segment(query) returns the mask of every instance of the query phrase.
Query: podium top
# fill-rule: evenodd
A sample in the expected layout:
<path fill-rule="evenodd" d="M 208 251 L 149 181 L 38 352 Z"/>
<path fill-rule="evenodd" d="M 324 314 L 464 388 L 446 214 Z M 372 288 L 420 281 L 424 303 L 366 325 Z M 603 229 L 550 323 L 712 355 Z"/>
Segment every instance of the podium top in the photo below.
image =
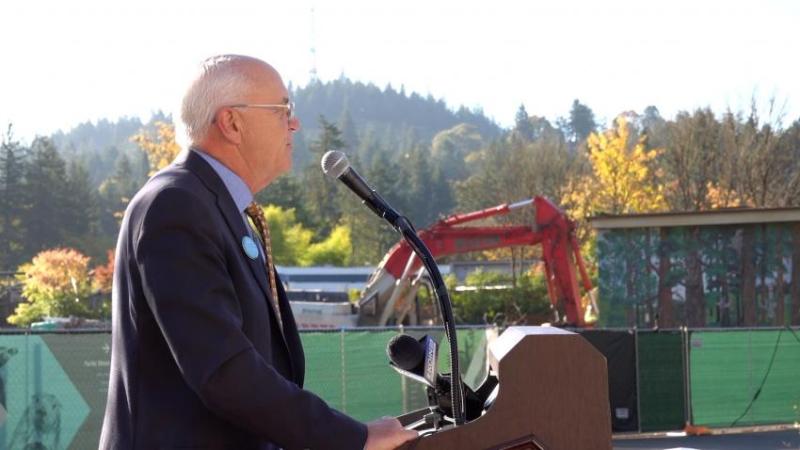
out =
<path fill-rule="evenodd" d="M 492 355 L 496 361 L 500 360 L 523 339 L 527 336 L 532 335 L 575 335 L 576 333 L 555 327 L 543 326 L 516 326 L 514 327 L 509 327 L 498 339 L 491 343 L 489 348 Z"/>

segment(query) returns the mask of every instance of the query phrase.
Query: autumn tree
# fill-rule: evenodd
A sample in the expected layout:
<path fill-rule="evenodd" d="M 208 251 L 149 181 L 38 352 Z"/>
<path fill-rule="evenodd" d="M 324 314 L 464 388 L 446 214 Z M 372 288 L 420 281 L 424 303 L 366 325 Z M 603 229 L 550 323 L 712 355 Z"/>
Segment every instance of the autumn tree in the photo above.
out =
<path fill-rule="evenodd" d="M 561 202 L 582 225 L 580 229 L 584 242 L 584 252 L 593 255 L 596 238 L 585 225 L 585 218 L 601 214 L 622 214 L 643 213 L 663 210 L 666 206 L 661 188 L 657 184 L 654 162 L 660 150 L 646 148 L 646 135 L 634 135 L 625 117 L 621 116 L 615 120 L 614 127 L 602 133 L 591 133 L 587 139 L 588 159 L 592 171 L 571 181 Z M 628 238 L 629 244 L 621 258 L 623 266 L 618 269 L 625 273 L 626 298 L 636 298 L 636 285 L 648 277 L 650 268 L 647 264 L 644 271 L 640 270 L 642 266 L 646 248 L 641 239 L 631 234 Z"/>
<path fill-rule="evenodd" d="M 153 175 L 159 170 L 170 164 L 180 152 L 180 146 L 176 143 L 175 128 L 174 124 L 160 121 L 155 122 L 155 134 L 142 130 L 131 138 L 131 141 L 135 143 L 147 154 L 150 168 L 149 175 Z"/>
<path fill-rule="evenodd" d="M 631 140 L 631 129 L 624 117 L 617 117 L 613 128 L 601 133 L 591 133 L 587 140 L 591 173 L 571 182 L 562 200 L 562 204 L 568 207 L 574 217 L 581 219 L 600 214 L 620 214 L 643 213 L 664 210 L 666 205 L 662 189 L 657 184 L 654 161 L 660 150 L 646 148 L 646 135 L 641 135 L 635 140 Z"/>
<path fill-rule="evenodd" d="M 18 277 L 23 286 L 22 294 L 26 301 L 19 304 L 14 313 L 8 319 L 9 323 L 19 326 L 28 326 L 32 323 L 45 317 L 66 317 L 71 316 L 88 317 L 93 315 L 89 308 L 88 301 L 92 288 L 88 270 L 89 258 L 73 249 L 60 248 L 40 252 L 31 262 L 23 265 L 17 270 L 23 274 Z"/>

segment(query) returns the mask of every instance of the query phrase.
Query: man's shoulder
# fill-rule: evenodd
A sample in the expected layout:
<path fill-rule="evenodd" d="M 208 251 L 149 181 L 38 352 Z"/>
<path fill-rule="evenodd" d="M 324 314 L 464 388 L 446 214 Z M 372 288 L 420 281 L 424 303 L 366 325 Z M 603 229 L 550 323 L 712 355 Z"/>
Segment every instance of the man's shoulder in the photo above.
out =
<path fill-rule="evenodd" d="M 151 212 L 155 212 L 159 214 L 169 214 L 204 206 L 207 207 L 215 203 L 216 195 L 198 175 L 181 164 L 173 164 L 153 175 L 135 195 L 128 206 L 127 215 L 141 217 Z"/>

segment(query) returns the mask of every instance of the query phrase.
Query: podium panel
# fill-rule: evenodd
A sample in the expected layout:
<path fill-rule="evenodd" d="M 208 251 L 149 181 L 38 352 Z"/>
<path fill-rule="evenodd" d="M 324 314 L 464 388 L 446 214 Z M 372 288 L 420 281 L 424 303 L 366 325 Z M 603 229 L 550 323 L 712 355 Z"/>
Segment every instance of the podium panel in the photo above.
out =
<path fill-rule="evenodd" d="M 537 449 L 542 450 L 611 450 L 611 421 L 609 407 L 606 359 L 580 335 L 557 328 L 547 327 L 510 327 L 490 347 L 489 359 L 492 371 L 499 383 L 496 398 L 480 417 L 458 427 L 447 427 L 428 431 L 423 429 L 419 438 L 404 445 L 401 449 L 432 450 L 480 449 L 507 450 Z M 424 412 L 420 411 L 398 417 L 404 425 L 420 417 Z"/>

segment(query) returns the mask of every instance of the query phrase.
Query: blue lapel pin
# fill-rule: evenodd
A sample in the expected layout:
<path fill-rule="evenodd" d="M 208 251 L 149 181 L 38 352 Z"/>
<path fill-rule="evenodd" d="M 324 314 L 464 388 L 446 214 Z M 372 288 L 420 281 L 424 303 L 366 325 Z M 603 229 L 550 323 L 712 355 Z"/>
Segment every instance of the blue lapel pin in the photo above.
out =
<path fill-rule="evenodd" d="M 249 236 L 244 236 L 242 239 L 242 246 L 245 253 L 251 260 L 255 260 L 259 256 L 259 252 L 258 247 L 254 240 Z"/>

